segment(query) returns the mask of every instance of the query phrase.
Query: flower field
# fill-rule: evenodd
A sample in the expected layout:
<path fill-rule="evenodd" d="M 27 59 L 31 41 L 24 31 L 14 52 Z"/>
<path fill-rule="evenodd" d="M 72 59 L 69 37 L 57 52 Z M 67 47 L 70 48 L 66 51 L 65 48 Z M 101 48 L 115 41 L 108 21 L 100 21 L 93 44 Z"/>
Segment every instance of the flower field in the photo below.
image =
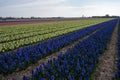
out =
<path fill-rule="evenodd" d="M 115 49 L 117 57 L 115 58 L 117 59 L 115 63 L 116 67 L 114 75 L 110 77 L 110 78 L 118 80 L 120 76 L 120 59 L 119 61 L 120 53 L 120 47 L 119 43 L 120 39 L 120 28 L 119 19 L 105 18 L 96 19 L 98 18 L 95 19 L 77 20 L 61 22 L 46 23 L 34 24 L 30 24 L 12 25 L 8 26 L 0 27 L 0 79 L 3 80 L 89 80 L 93 78 L 92 76 L 95 72 L 95 70 L 100 61 L 101 57 L 107 49 L 108 45 L 109 43 L 110 45 L 111 38 L 115 28 L 118 27 L 118 38 L 118 46 L 117 43 L 115 45 L 119 48 Z M 59 55 L 48 58 L 47 57 L 51 56 L 56 54 L 56 53 Z M 81 41 L 79 40 L 87 36 L 89 36 Z M 39 63 L 39 61 L 43 62 L 38 65 L 35 63 Z M 66 50 L 61 50 L 64 48 Z M 36 66 L 37 67 L 32 67 L 32 66 Z"/>

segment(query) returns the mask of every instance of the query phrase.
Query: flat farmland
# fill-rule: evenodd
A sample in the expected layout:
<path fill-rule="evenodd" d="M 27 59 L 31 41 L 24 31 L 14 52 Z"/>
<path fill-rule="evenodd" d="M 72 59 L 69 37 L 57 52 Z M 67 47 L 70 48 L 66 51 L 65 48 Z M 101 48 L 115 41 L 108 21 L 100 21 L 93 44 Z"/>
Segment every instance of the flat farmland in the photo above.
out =
<path fill-rule="evenodd" d="M 120 57 L 116 55 L 117 50 L 117 45 L 119 38 L 118 34 L 120 25 L 119 23 L 119 19 L 107 18 L 93 18 L 89 19 L 73 20 L 51 21 L 41 22 L 17 23 L 10 23 L 0 24 L 0 79 L 5 80 L 90 80 L 88 79 L 97 80 L 106 79 L 106 77 L 117 79 L 119 79 L 119 67 L 117 68 L 119 61 L 115 61 Z M 108 63 L 106 63 L 107 67 L 106 67 L 104 61 L 108 61 Z M 106 73 L 100 74 L 106 70 Z M 104 54 L 106 54 L 109 53 L 109 56 Z M 101 69 L 105 68 L 104 70 Z M 112 68 L 114 67 L 115 69 Z"/>
<path fill-rule="evenodd" d="M 48 23 L 37 24 L 21 25 L 6 26 L 2 27 L 1 25 L 0 30 L 0 52 L 4 52 L 18 48 L 24 46 L 35 43 L 49 39 L 55 37 L 68 33 L 81 29 L 86 27 L 100 23 L 105 21 L 109 19 L 91 19 L 89 20 L 79 20 L 64 22 Z"/>
<path fill-rule="evenodd" d="M 30 19 L 21 20 L 17 19 L 19 20 L 7 20 L 3 21 L 5 20 L 1 21 L 0 22 L 0 26 L 4 26 L 9 25 L 7 26 L 11 25 L 15 25 L 26 24 L 34 24 L 39 23 L 37 24 L 42 23 L 56 22 L 60 22 L 67 21 L 79 20 L 83 20 L 92 19 L 90 18 L 73 18 L 71 19 L 42 19 L 38 20 L 40 19 L 36 20 L 28 20 Z"/>

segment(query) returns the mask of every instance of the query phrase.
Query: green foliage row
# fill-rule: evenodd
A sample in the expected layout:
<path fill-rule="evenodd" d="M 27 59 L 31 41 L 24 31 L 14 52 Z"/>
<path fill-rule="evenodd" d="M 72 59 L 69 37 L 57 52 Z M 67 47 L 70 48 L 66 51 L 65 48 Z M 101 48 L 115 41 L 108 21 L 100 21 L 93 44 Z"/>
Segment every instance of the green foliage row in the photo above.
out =
<path fill-rule="evenodd" d="M 93 25 L 109 20 L 111 19 L 90 19 L 86 20 L 72 21 L 64 22 L 48 23 L 38 24 L 24 25 L 20 25 L 10 26 L 0 27 L 0 51 L 1 53 L 9 51 L 20 47 L 28 45 L 42 41 L 55 37 L 66 34 L 67 33 L 75 31 L 79 29 L 80 29 Z"/>

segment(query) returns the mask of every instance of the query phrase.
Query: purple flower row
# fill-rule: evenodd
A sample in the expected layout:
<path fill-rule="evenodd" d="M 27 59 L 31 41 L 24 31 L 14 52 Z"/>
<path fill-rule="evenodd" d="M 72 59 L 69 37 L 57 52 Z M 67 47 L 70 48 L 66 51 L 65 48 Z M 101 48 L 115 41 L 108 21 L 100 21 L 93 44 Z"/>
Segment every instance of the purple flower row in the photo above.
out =
<path fill-rule="evenodd" d="M 0 74 L 9 74 L 13 72 L 25 69 L 31 64 L 34 64 L 35 63 L 42 58 L 43 58 L 51 54 L 56 51 L 57 51 L 63 47 L 81 38 L 86 35 L 91 34 L 91 32 L 92 32 L 99 28 L 99 29 L 107 26 L 111 26 L 111 25 L 116 23 L 116 20 L 112 20 L 110 21 L 104 22 L 100 24 L 95 25 L 90 27 L 79 30 L 78 30 L 74 32 L 69 33 L 62 36 L 57 37 L 44 42 L 41 42 L 37 44 L 32 45 L 18 49 L 14 51 L 14 50 L 8 53 L 3 53 L 5 54 L 0 55 Z M 101 33 L 103 33 L 102 31 Z"/>
<path fill-rule="evenodd" d="M 109 41 L 115 26 L 117 22 L 117 18 L 116 20 L 110 21 L 106 25 L 106 27 L 104 27 L 99 30 L 94 34 L 89 37 L 81 42 L 80 42 L 73 47 L 72 49 L 68 49 L 66 53 L 65 54 L 61 54 L 56 58 L 58 59 L 49 60 L 47 64 L 44 64 L 40 66 L 40 67 L 35 70 L 32 70 L 31 75 L 32 73 L 32 77 L 30 78 L 29 78 L 25 76 L 24 75 L 23 80 L 88 80 L 90 77 L 92 72 L 95 67 L 95 65 L 98 61 L 99 60 L 99 56 L 98 55 L 103 53 L 107 46 L 108 41 Z"/>

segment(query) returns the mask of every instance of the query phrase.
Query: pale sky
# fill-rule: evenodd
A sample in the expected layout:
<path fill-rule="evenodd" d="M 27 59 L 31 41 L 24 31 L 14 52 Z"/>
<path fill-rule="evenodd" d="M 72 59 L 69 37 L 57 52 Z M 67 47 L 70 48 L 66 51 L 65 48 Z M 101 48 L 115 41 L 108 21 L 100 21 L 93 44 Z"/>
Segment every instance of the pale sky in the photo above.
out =
<path fill-rule="evenodd" d="M 0 0 L 0 16 L 5 17 L 10 17 L 8 16 L 15 17 L 32 17 L 30 16 L 39 17 L 81 17 L 82 15 L 87 16 L 100 16 L 108 14 L 111 15 L 116 15 L 120 16 L 120 0 Z"/>

